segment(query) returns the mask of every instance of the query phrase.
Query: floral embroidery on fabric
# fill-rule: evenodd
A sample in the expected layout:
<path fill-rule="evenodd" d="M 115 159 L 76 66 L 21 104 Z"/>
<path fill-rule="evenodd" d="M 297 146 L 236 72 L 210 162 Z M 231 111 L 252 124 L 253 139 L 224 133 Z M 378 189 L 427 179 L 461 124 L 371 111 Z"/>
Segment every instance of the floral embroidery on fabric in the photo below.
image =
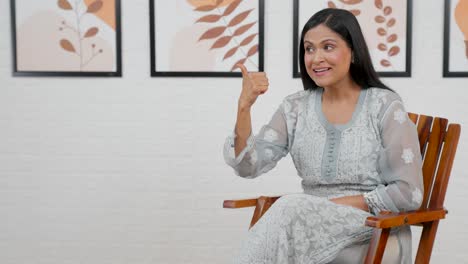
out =
<path fill-rule="evenodd" d="M 273 142 L 277 140 L 278 138 L 278 133 L 272 129 L 267 129 L 269 130 L 265 131 L 264 138 L 266 141 Z"/>
<path fill-rule="evenodd" d="M 412 203 L 418 205 L 422 202 L 422 194 L 420 190 L 416 188 L 415 188 L 412 193 Z"/>
<path fill-rule="evenodd" d="M 409 148 L 405 148 L 402 153 L 401 158 L 404 160 L 405 164 L 409 164 L 413 162 L 414 155 L 411 149 Z"/>
<path fill-rule="evenodd" d="M 397 109 L 394 113 L 394 120 L 400 123 L 401 124 L 403 124 L 405 122 L 407 118 L 406 117 L 407 114 L 403 111 L 401 109 Z"/>
<path fill-rule="evenodd" d="M 274 155 L 272 150 L 268 148 L 269 149 L 265 149 L 264 154 L 265 152 L 265 157 L 269 160 L 271 160 L 273 158 L 273 154 Z"/>

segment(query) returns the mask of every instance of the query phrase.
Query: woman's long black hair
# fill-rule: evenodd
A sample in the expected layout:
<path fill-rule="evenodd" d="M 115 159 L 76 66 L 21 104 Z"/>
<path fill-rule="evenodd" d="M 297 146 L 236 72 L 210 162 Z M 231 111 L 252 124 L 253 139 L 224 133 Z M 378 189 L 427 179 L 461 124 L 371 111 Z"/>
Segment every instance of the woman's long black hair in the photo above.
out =
<path fill-rule="evenodd" d="M 392 90 L 381 82 L 373 66 L 367 45 L 358 22 L 354 15 L 350 12 L 342 9 L 337 9 L 327 8 L 315 13 L 308 21 L 303 28 L 299 48 L 299 55 L 300 69 L 304 90 L 315 89 L 319 86 L 308 75 L 305 65 L 304 57 L 305 51 L 304 44 L 304 36 L 309 30 L 319 25 L 324 25 L 341 36 L 347 43 L 353 53 L 354 61 L 350 66 L 350 73 L 353 80 L 364 89 L 371 87 L 375 87 Z"/>

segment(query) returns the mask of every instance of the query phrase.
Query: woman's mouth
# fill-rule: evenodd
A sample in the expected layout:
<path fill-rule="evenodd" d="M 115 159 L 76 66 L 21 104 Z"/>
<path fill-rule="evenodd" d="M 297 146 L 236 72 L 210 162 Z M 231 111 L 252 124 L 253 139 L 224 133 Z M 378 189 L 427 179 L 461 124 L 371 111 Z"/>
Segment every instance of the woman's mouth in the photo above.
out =
<path fill-rule="evenodd" d="M 325 68 L 319 68 L 313 69 L 314 74 L 317 76 L 322 76 L 327 74 L 331 69 L 332 68 L 327 67 Z"/>

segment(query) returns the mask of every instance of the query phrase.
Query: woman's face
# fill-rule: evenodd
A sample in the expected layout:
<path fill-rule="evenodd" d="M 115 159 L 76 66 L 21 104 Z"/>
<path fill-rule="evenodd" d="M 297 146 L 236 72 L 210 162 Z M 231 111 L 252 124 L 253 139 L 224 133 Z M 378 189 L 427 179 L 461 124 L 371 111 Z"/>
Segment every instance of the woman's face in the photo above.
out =
<path fill-rule="evenodd" d="M 308 74 L 317 85 L 321 87 L 331 87 L 340 86 L 341 83 L 345 83 L 351 80 L 351 77 L 349 71 L 351 60 L 352 52 L 346 41 L 342 39 L 340 35 L 323 25 L 319 25 L 307 31 L 304 37 L 304 43 L 303 43 L 305 51 L 304 56 L 305 66 Z"/>

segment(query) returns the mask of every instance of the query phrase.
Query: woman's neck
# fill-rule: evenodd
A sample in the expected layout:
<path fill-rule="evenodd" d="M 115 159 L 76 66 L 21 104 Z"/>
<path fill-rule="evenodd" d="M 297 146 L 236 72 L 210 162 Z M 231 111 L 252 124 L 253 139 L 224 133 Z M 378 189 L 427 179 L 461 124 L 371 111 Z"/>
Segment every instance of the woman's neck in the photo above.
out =
<path fill-rule="evenodd" d="M 341 102 L 350 101 L 354 102 L 359 96 L 361 88 L 358 84 L 351 80 L 347 82 L 336 85 L 324 87 L 324 91 L 323 93 L 322 100 L 332 103 L 337 102 Z"/>

